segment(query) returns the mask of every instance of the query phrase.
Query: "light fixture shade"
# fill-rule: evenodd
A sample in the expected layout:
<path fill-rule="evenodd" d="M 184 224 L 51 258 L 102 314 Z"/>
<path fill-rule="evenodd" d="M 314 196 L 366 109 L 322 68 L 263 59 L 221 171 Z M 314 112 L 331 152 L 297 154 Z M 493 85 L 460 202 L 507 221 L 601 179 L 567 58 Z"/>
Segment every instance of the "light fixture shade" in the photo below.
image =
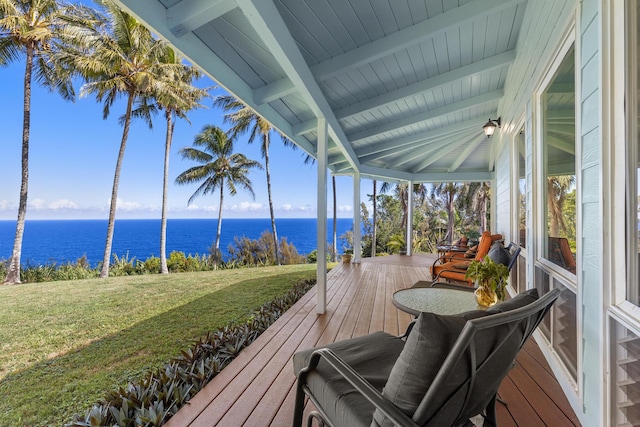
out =
<path fill-rule="evenodd" d="M 483 127 L 484 132 L 487 137 L 491 137 L 494 133 L 496 127 L 494 123 L 490 121 L 491 122 L 487 122 Z"/>
<path fill-rule="evenodd" d="M 489 119 L 489 121 L 483 126 L 483 130 L 486 136 L 489 138 L 494 134 L 496 127 L 499 127 L 501 123 L 501 118 L 497 118 L 499 119 Z"/>

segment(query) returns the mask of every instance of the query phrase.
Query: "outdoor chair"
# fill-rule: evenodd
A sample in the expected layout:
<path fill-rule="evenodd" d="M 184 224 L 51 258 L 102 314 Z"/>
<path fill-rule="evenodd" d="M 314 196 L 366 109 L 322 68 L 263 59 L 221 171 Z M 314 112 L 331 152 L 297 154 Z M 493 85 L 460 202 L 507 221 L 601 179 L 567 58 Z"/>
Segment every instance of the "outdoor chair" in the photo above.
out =
<path fill-rule="evenodd" d="M 432 278 L 433 282 L 445 280 L 463 283 L 473 287 L 472 281 L 465 278 L 467 268 L 472 260 L 454 260 L 432 268 Z M 489 256 L 494 262 L 506 265 L 510 272 L 521 250 L 520 246 L 512 242 L 505 248 L 501 241 L 496 240 L 492 242 L 492 246 L 484 255 L 475 257 L 474 260 L 478 261 L 482 260 L 485 256 Z"/>
<path fill-rule="evenodd" d="M 431 275 L 435 278 L 441 270 L 448 269 L 452 269 L 453 263 L 475 260 L 481 260 L 489 251 L 493 243 L 494 242 L 502 239 L 502 234 L 491 234 L 488 230 L 482 233 L 482 234 L 476 249 L 471 248 L 465 252 L 458 252 L 454 251 L 445 253 L 436 259 L 430 268 Z"/>
<path fill-rule="evenodd" d="M 458 426 L 467 424 L 470 418 L 482 414 L 490 425 L 496 426 L 495 404 L 499 385 L 511 368 L 519 351 L 558 297 L 561 290 L 554 289 L 538 299 L 536 288 L 522 293 L 485 311 L 472 311 L 452 316 L 423 313 L 410 325 L 406 334 L 400 337 L 381 332 L 337 342 L 320 348 L 306 350 L 296 353 L 293 360 L 297 383 L 293 426 L 302 426 L 306 396 L 316 408 L 309 413 L 308 426 L 315 419 L 330 426 Z"/>

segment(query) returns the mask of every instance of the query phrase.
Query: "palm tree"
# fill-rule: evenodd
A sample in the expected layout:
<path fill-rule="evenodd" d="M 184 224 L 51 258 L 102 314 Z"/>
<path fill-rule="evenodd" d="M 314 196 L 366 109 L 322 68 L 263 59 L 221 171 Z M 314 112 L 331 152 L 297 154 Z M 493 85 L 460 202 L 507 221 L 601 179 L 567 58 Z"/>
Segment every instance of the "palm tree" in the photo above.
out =
<path fill-rule="evenodd" d="M 196 135 L 193 143 L 194 147 L 185 147 L 180 150 L 183 159 L 193 160 L 201 164 L 190 168 L 180 174 L 175 181 L 179 185 L 194 183 L 202 183 L 188 200 L 189 205 L 198 195 L 206 195 L 219 189 L 220 193 L 217 230 L 214 248 L 214 266 L 217 266 L 220 256 L 219 244 L 220 240 L 224 191 L 225 186 L 231 195 L 235 195 L 237 191 L 236 187 L 240 186 L 255 196 L 248 174 L 251 168 L 263 168 L 259 162 L 248 159 L 245 155 L 233 152 L 234 139 L 218 127 L 211 125 L 206 125 L 200 134 Z"/>
<path fill-rule="evenodd" d="M 21 282 L 20 277 L 21 253 L 27 207 L 29 170 L 29 154 L 31 111 L 31 87 L 34 76 L 37 82 L 58 92 L 66 99 L 73 100 L 75 96 L 69 75 L 49 60 L 51 55 L 67 43 L 74 43 L 70 33 L 65 27 L 61 19 L 66 10 L 55 0 L 36 0 L 28 1 L 0 0 L 0 65 L 6 65 L 16 60 L 24 54 L 25 58 L 23 116 L 21 167 L 21 181 L 18 213 L 14 243 L 11 259 L 4 284 L 16 284 Z"/>
<path fill-rule="evenodd" d="M 154 38 L 150 31 L 131 16 L 121 10 L 111 0 L 96 0 L 108 17 L 108 25 L 85 27 L 84 44 L 81 49 L 69 50 L 59 59 L 80 74 L 85 81 L 81 89 L 81 96 L 95 95 L 97 102 L 103 102 L 103 118 L 107 118 L 116 99 L 126 97 L 126 111 L 119 121 L 124 125 L 114 174 L 105 247 L 100 278 L 108 277 L 115 222 L 120 174 L 127 143 L 134 103 L 149 103 L 148 98 L 168 90 L 171 85 L 167 78 L 167 68 L 175 68 L 175 64 L 165 64 L 167 49 L 165 43 Z M 139 112 L 150 125 L 150 118 L 142 108 Z"/>
<path fill-rule="evenodd" d="M 564 220 L 563 210 L 566 198 L 570 188 L 575 184 L 575 176 L 571 175 L 561 175 L 557 176 L 551 176 L 547 177 L 547 202 L 549 219 L 549 236 L 554 237 L 559 237 L 561 229 L 567 235 L 568 227 Z"/>
<path fill-rule="evenodd" d="M 447 230 L 443 240 L 447 240 L 452 241 L 454 235 L 455 217 L 455 202 L 462 188 L 460 184 L 451 182 L 440 183 L 432 187 L 431 192 L 431 199 L 438 199 L 443 202 L 447 217 Z"/>
<path fill-rule="evenodd" d="M 377 234 L 377 182 L 374 178 L 373 183 L 373 194 L 372 198 L 373 210 L 372 218 L 373 224 L 372 231 L 372 235 L 371 258 L 375 258 L 376 254 Z"/>
<path fill-rule="evenodd" d="M 270 138 L 273 128 L 270 123 L 260 116 L 247 106 L 232 96 L 228 95 L 224 95 L 216 98 L 214 105 L 215 105 L 230 113 L 225 115 L 225 122 L 231 123 L 232 127 L 230 131 L 233 138 L 235 138 L 240 134 L 249 130 L 250 134 L 248 142 L 250 143 L 259 138 L 261 141 L 261 150 L 262 156 L 265 162 L 264 166 L 266 174 L 267 189 L 270 214 L 274 243 L 275 257 L 278 266 L 280 262 L 278 251 L 278 241 L 272 197 L 270 172 L 269 155 Z M 280 133 L 284 146 L 296 148 L 293 142 Z"/>
<path fill-rule="evenodd" d="M 168 270 L 166 254 L 166 246 L 167 208 L 169 177 L 169 160 L 174 130 L 175 118 L 182 118 L 188 121 L 186 112 L 196 108 L 204 107 L 198 102 L 203 98 L 209 96 L 208 90 L 198 88 L 192 85 L 193 80 L 199 77 L 199 73 L 196 68 L 183 64 L 181 59 L 173 49 L 168 48 L 165 64 L 174 66 L 172 75 L 167 76 L 173 83 L 162 92 L 154 95 L 160 109 L 164 111 L 165 120 L 167 124 L 165 138 L 165 146 L 163 176 L 163 189 L 161 213 L 160 252 L 161 274 L 168 274 Z"/>

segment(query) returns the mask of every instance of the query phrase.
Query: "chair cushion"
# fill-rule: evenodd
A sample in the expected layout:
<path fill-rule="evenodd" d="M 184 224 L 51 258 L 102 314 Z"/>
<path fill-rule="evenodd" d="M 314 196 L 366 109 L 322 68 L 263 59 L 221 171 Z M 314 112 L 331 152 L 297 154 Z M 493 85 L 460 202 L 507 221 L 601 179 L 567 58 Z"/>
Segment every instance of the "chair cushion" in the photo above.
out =
<path fill-rule="evenodd" d="M 469 262 L 464 262 L 460 263 L 454 263 L 453 266 L 454 268 L 462 270 L 467 270 L 470 264 Z"/>
<path fill-rule="evenodd" d="M 523 307 L 533 302 L 538 299 L 538 292 L 536 288 L 534 288 L 523 292 L 508 300 L 499 303 L 493 306 L 487 310 L 487 313 L 492 314 L 509 311 L 518 308 Z"/>
<path fill-rule="evenodd" d="M 359 393 L 325 361 L 321 360 L 316 369 L 309 373 L 307 380 L 308 387 L 323 409 L 336 426 L 369 426 L 372 421 L 372 417 L 375 407 Z M 341 341 L 323 347 L 332 349 L 342 359 L 377 389 L 382 391 L 391 371 L 406 342 L 398 337 L 382 332 L 377 332 L 365 336 Z M 311 353 L 317 348 L 313 348 L 295 353 L 293 358 L 294 370 L 296 377 L 302 368 L 307 366 Z"/>
<path fill-rule="evenodd" d="M 508 266 L 511 259 L 511 255 L 509 252 L 500 241 L 495 241 L 492 245 L 487 255 L 497 264 L 502 264 Z"/>
<path fill-rule="evenodd" d="M 467 320 L 486 316 L 487 312 L 477 310 L 450 316 L 440 315 L 432 313 L 422 313 L 417 320 L 397 361 L 392 369 L 388 380 L 383 390 L 383 395 L 409 416 L 413 415 L 418 406 L 457 339 Z M 375 411 L 373 425 L 390 425 L 388 421 L 380 411 Z"/>

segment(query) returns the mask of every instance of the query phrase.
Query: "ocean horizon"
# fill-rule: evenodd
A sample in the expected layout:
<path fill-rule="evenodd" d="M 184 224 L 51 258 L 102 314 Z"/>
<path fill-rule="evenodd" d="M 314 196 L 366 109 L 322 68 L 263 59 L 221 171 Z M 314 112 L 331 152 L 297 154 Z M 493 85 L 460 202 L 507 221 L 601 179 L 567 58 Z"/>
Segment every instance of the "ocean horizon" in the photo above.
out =
<path fill-rule="evenodd" d="M 53 220 L 35 219 L 26 220 L 22 246 L 21 265 L 26 266 L 73 263 L 85 255 L 92 268 L 102 261 L 106 239 L 108 220 L 84 219 L 57 219 Z M 112 252 L 112 260 L 114 255 L 143 261 L 152 256 L 159 257 L 160 235 L 160 219 L 118 219 L 115 224 Z M 218 219 L 167 219 L 167 257 L 173 251 L 183 252 L 187 255 L 207 255 L 215 240 Z M 287 242 L 294 245 L 301 255 L 306 255 L 316 249 L 316 228 L 317 220 L 313 218 L 276 218 L 276 225 L 279 239 L 286 238 Z M 235 237 L 245 237 L 257 240 L 264 231 L 271 231 L 271 218 L 222 218 L 222 225 L 220 247 L 224 258 L 228 257 L 228 246 L 233 243 Z M 10 260 L 13 248 L 16 220 L 0 220 L 0 261 Z M 352 228 L 353 218 L 337 218 L 338 251 L 341 251 L 344 242 L 339 237 Z M 327 223 L 327 243 L 331 244 L 333 220 L 329 219 Z"/>

